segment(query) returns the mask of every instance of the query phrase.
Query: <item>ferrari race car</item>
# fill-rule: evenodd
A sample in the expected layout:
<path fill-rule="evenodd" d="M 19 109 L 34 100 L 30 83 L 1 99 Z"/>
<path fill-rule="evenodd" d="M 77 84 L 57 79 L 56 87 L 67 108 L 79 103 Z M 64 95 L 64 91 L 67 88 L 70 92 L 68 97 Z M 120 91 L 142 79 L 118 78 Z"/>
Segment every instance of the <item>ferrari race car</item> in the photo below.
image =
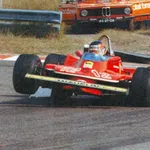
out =
<path fill-rule="evenodd" d="M 51 90 L 50 103 L 54 106 L 60 101 L 62 101 L 69 97 L 73 95 L 79 95 L 83 94 L 101 96 L 116 94 L 121 94 L 126 95 L 131 105 L 136 106 L 150 106 L 150 68 L 146 67 L 142 67 L 134 68 L 124 67 L 122 63 L 121 57 L 115 56 L 113 51 L 111 47 L 111 41 L 109 37 L 104 35 L 99 38 L 101 40 L 105 39 L 107 42 L 107 47 L 109 54 L 109 59 L 104 61 L 102 60 L 94 60 L 90 57 L 86 57 L 88 53 L 87 50 L 89 48 L 85 48 L 83 52 L 79 51 L 76 51 L 76 55 L 74 56 L 70 54 L 66 55 L 56 54 L 52 53 L 47 56 L 42 66 L 40 58 L 36 55 L 28 54 L 21 54 L 15 63 L 13 71 L 13 85 L 16 92 L 24 94 L 34 94 L 40 86 L 44 88 L 50 88 Z"/>

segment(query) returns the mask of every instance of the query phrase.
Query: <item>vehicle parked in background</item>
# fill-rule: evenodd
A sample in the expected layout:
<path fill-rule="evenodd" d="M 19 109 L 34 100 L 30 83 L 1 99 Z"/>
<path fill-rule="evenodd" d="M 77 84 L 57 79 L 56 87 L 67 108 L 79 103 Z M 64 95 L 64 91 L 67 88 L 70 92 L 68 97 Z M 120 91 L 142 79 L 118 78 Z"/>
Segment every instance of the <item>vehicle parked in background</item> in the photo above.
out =
<path fill-rule="evenodd" d="M 116 27 L 120 27 L 124 26 L 125 28 L 130 30 L 139 29 L 143 29 L 147 28 L 147 23 L 150 19 L 150 0 L 62 0 L 61 4 L 59 6 L 59 10 L 62 11 L 63 17 L 63 21 L 67 24 L 76 25 L 81 25 L 90 24 L 92 25 L 99 24 L 100 28 L 101 26 Z"/>

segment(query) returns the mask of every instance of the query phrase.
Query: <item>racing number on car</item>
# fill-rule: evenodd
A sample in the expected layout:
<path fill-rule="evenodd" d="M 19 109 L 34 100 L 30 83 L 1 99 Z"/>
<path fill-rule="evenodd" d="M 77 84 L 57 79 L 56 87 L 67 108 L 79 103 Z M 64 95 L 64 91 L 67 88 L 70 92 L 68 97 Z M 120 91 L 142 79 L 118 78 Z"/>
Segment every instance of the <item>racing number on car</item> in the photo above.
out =
<path fill-rule="evenodd" d="M 93 73 L 95 77 L 97 77 L 107 79 L 112 79 L 110 75 L 110 74 L 104 72 L 100 73 L 97 72 L 97 70 L 92 70 L 91 72 Z"/>
<path fill-rule="evenodd" d="M 95 77 L 100 77 L 99 73 L 95 70 L 90 71 L 93 73 Z"/>

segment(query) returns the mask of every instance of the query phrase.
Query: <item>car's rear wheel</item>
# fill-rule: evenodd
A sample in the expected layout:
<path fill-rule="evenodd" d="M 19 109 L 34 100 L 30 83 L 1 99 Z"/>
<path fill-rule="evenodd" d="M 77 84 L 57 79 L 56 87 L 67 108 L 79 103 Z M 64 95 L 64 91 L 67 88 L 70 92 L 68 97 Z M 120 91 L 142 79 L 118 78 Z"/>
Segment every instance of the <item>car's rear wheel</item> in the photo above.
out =
<path fill-rule="evenodd" d="M 52 72 L 50 71 L 45 70 L 45 66 L 48 64 L 58 64 L 63 65 L 65 61 L 66 57 L 65 55 L 57 54 L 52 54 L 54 53 L 50 54 L 46 57 L 43 67 L 43 71 L 45 72 L 42 72 L 46 75 L 52 76 L 51 75 Z"/>
<path fill-rule="evenodd" d="M 21 54 L 18 58 L 16 62 L 15 63 L 13 71 L 13 85 L 16 92 L 24 94 L 32 94 L 36 92 L 39 86 L 39 80 L 29 79 L 25 78 L 25 75 L 28 73 L 33 74 L 40 75 L 41 73 L 42 64 L 40 58 L 38 56 L 29 54 Z"/>
<path fill-rule="evenodd" d="M 134 74 L 131 82 L 131 86 L 129 95 L 131 104 L 134 106 L 150 106 L 150 69 L 148 68 L 144 68 L 140 67 L 139 69 L 138 67 Z"/>
<path fill-rule="evenodd" d="M 63 65 L 66 58 L 66 56 L 61 54 L 56 54 L 53 53 L 49 54 L 46 58 L 43 66 L 45 67 L 46 64 L 58 64 Z"/>
<path fill-rule="evenodd" d="M 52 53 L 47 56 L 43 65 L 43 75 L 46 76 L 52 77 L 53 75 L 53 71 L 47 70 L 45 68 L 46 65 L 49 64 L 55 64 L 64 65 L 64 64 L 66 57 L 65 55 L 58 54 L 54 54 Z M 42 86 L 45 87 L 51 87 L 51 83 L 50 82 L 44 81 Z"/>

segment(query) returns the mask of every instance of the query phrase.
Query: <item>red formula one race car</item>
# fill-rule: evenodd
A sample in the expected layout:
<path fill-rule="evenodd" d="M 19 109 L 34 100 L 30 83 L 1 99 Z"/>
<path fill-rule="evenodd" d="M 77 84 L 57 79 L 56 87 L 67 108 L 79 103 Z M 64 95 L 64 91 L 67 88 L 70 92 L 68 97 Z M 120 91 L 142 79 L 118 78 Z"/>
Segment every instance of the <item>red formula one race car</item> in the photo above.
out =
<path fill-rule="evenodd" d="M 39 57 L 35 55 L 27 54 L 21 54 L 15 63 L 13 74 L 13 85 L 16 92 L 26 94 L 34 94 L 41 85 L 44 88 L 51 88 L 52 92 L 51 93 L 50 101 L 54 106 L 57 102 L 65 100 L 68 97 L 72 96 L 72 94 L 84 94 L 100 96 L 119 94 L 125 94 L 129 99 L 131 104 L 135 106 L 150 106 L 150 69 L 147 67 L 131 68 L 123 67 L 121 57 L 115 56 L 113 51 L 111 47 L 111 42 L 109 36 L 103 35 L 95 42 L 91 43 L 89 48 L 85 48 L 83 52 L 79 51 L 76 51 L 76 56 L 70 55 L 71 54 L 66 55 L 56 54 L 52 53 L 47 56 L 43 65 L 43 67 Z M 99 50 L 101 46 L 103 52 L 106 51 L 105 56 L 99 53 L 93 53 L 95 49 Z M 104 46 L 101 42 L 104 38 L 107 42 L 107 46 Z M 97 41 L 99 45 L 95 45 Z"/>

